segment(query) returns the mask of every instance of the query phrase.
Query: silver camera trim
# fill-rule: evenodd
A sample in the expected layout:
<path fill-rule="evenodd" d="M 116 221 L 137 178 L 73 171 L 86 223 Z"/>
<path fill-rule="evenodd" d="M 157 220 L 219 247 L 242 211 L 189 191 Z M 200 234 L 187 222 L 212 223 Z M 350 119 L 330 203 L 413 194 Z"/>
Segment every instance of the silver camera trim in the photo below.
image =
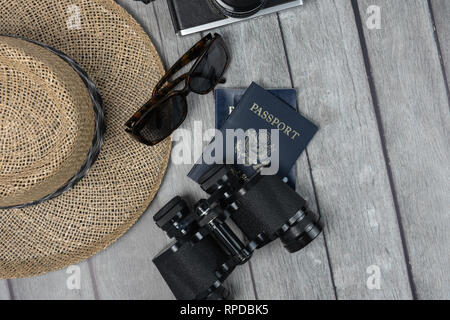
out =
<path fill-rule="evenodd" d="M 296 7 L 303 5 L 303 0 L 297 0 L 287 3 L 263 9 L 254 15 L 250 17 L 244 18 L 234 18 L 228 17 L 225 19 L 209 23 L 194 27 L 181 30 L 177 33 L 182 36 L 183 36 L 208 30 L 224 26 L 230 24 L 247 20 L 266 15 L 280 11 Z"/>

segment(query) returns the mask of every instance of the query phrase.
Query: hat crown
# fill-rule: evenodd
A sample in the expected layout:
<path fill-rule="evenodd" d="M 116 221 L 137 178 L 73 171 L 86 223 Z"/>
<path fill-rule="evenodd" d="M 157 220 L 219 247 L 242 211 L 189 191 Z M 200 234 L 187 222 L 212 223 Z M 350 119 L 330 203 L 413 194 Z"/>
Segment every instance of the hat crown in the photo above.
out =
<path fill-rule="evenodd" d="M 63 185 L 79 170 L 85 160 L 90 148 L 94 134 L 94 117 L 93 104 L 88 91 L 82 80 L 69 64 L 45 48 L 27 41 L 10 37 L 0 36 L 0 207 L 17 206 L 37 201 L 59 189 Z"/>

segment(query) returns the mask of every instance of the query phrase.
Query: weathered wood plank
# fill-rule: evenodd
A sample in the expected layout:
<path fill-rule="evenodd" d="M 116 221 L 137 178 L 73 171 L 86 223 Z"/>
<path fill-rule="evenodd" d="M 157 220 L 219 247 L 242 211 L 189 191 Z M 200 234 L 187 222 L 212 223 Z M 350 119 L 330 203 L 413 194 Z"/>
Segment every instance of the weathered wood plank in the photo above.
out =
<path fill-rule="evenodd" d="M 318 124 L 321 130 L 308 148 L 314 183 L 321 212 L 326 218 L 328 232 L 326 238 L 338 299 L 388 299 L 411 298 L 404 255 L 378 129 L 367 79 L 354 15 L 350 1 L 307 1 L 304 8 L 289 11 L 279 14 L 295 86 L 300 89 L 300 100 L 304 113 Z M 379 290 L 376 282 L 369 282 L 378 276 L 367 273 L 382 273 Z"/>
<path fill-rule="evenodd" d="M 431 0 L 431 3 L 436 26 L 436 30 L 438 37 L 443 61 L 446 72 L 447 77 L 447 81 L 449 81 L 448 78 L 450 75 L 450 1 L 446 0 Z"/>
<path fill-rule="evenodd" d="M 8 286 L 7 280 L 0 280 L 0 300 L 10 300 L 11 298 Z"/>
<path fill-rule="evenodd" d="M 251 263 L 258 299 L 334 299 L 334 295 L 323 238 L 321 237 L 310 246 L 297 254 L 289 254 L 278 241 L 262 249 L 256 253 Z M 229 46 L 232 57 L 232 62 L 226 76 L 228 80 L 226 87 L 248 87 L 252 80 L 267 88 L 292 88 L 281 35 L 276 14 L 266 17 L 236 24 L 218 30 L 225 38 Z M 313 209 L 315 209 L 315 201 L 306 155 L 298 162 L 299 186 L 299 192 L 308 199 Z M 302 110 L 302 101 L 300 100 L 300 110 Z"/>
<path fill-rule="evenodd" d="M 80 267 L 75 271 L 71 269 L 66 269 L 31 278 L 9 280 L 14 299 L 21 300 L 33 300 L 37 299 L 42 300 L 70 300 L 93 299 L 95 298 L 94 290 L 89 269 L 87 262 L 83 262 L 74 268 Z M 79 274 L 79 289 L 76 283 L 76 280 L 72 277 L 78 277 Z"/>
<path fill-rule="evenodd" d="M 450 119 L 448 98 L 435 40 L 427 1 L 420 0 L 408 1 L 366 0 L 359 2 L 361 14 L 364 15 L 364 7 L 375 4 L 382 8 L 382 30 L 364 30 L 379 106 L 401 218 L 403 223 L 414 283 L 417 289 L 417 298 L 428 299 L 450 299 L 450 276 L 449 272 L 450 258 L 450 233 L 448 229 L 450 225 Z"/>

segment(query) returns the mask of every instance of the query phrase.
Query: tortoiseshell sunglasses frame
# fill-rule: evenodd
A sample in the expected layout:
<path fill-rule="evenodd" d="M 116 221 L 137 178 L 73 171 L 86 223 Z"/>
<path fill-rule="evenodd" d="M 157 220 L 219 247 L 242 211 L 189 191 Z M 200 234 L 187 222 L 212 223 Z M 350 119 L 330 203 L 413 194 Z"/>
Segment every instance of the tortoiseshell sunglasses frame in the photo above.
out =
<path fill-rule="evenodd" d="M 230 58 L 227 48 L 222 38 L 219 34 L 215 33 L 214 36 L 210 33 L 203 38 L 198 42 L 177 61 L 167 72 L 154 88 L 151 99 L 134 114 L 126 123 L 126 131 L 137 141 L 150 146 L 154 146 L 169 137 L 184 121 L 187 115 L 187 107 L 179 124 L 170 131 L 166 137 L 153 141 L 149 141 L 140 135 L 135 129 L 136 125 L 152 110 L 177 95 L 181 95 L 185 99 L 190 92 L 194 92 L 198 94 L 207 94 L 213 90 L 218 83 L 225 83 L 226 79 L 222 78 L 223 74 L 228 67 Z M 217 83 L 211 86 L 211 88 L 205 91 L 199 91 L 193 90 L 190 84 L 193 72 L 205 57 L 214 41 L 219 41 L 225 52 L 226 56 L 226 62 L 223 73 L 218 78 Z M 196 62 L 188 72 L 171 81 L 169 79 L 187 65 L 196 60 Z M 186 84 L 182 90 L 174 90 L 183 80 Z M 188 106 L 186 100 L 184 105 Z"/>

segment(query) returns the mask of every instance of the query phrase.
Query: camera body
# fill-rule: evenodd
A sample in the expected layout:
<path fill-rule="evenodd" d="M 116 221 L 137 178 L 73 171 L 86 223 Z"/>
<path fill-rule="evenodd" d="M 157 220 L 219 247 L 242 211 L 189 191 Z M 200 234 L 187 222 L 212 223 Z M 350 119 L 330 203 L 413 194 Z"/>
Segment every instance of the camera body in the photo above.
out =
<path fill-rule="evenodd" d="M 188 0 L 167 0 L 172 19 L 176 33 L 180 35 L 186 35 L 211 29 L 219 27 L 247 19 L 260 16 L 299 6 L 303 4 L 303 0 Z"/>
<path fill-rule="evenodd" d="M 245 263 L 250 260 L 254 251 L 279 238 L 290 253 L 297 252 L 306 246 L 320 234 L 323 228 L 321 218 L 308 208 L 305 200 L 276 176 L 264 176 L 257 174 L 249 179 L 243 179 L 240 173 L 232 166 L 222 166 L 218 165 L 210 169 L 199 181 L 201 188 L 211 196 L 207 199 L 200 200 L 192 209 L 181 197 L 175 197 L 155 215 L 154 219 L 159 227 L 176 240 L 153 259 L 155 264 L 177 299 L 185 300 L 204 299 L 227 299 L 228 291 L 221 285 L 237 266 Z M 227 222 L 231 219 L 244 235 L 243 240 L 235 233 Z"/>

